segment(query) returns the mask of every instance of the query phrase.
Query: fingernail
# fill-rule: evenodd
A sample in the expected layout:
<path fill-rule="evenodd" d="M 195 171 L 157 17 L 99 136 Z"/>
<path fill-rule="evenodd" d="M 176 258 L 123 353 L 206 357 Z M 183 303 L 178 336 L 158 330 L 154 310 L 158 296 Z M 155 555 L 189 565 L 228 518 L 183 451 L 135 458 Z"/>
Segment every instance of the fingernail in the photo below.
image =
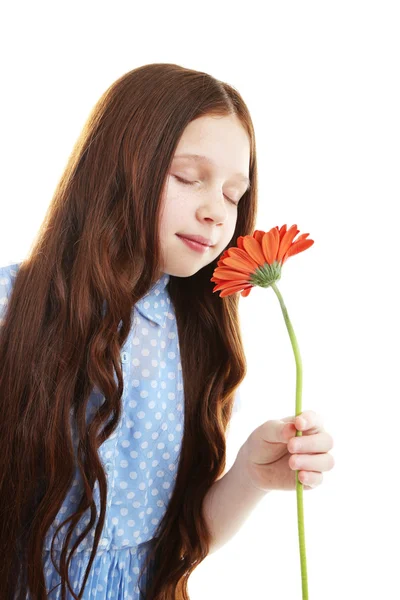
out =
<path fill-rule="evenodd" d="M 302 418 L 299 419 L 300 423 L 299 423 L 301 428 L 305 428 L 307 426 L 307 422 L 306 419 Z"/>

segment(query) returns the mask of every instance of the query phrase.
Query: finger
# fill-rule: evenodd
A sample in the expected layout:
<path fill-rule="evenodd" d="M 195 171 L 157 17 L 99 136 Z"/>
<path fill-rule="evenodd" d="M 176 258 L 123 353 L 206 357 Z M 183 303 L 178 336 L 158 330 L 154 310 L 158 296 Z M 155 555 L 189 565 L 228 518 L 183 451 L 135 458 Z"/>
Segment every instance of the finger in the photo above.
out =
<path fill-rule="evenodd" d="M 296 431 L 301 431 L 303 436 L 325 431 L 323 427 L 322 417 L 316 412 L 311 410 L 307 410 L 297 415 L 287 417 L 280 419 L 281 427 L 281 433 L 280 440 L 287 443 L 292 437 L 296 435 Z"/>
<path fill-rule="evenodd" d="M 314 433 L 319 432 L 324 430 L 323 423 L 321 415 L 312 410 L 304 411 L 295 417 L 295 425 L 298 430 L 303 432 L 307 434 L 309 432 Z"/>
<path fill-rule="evenodd" d="M 305 489 L 311 489 L 322 483 L 323 479 L 323 474 L 319 472 L 309 471 L 299 471 L 298 476 L 299 480 L 303 485 Z"/>
<path fill-rule="evenodd" d="M 280 419 L 281 422 L 286 423 L 294 423 L 297 429 L 302 430 L 316 429 L 323 430 L 323 423 L 321 415 L 312 410 L 308 410 L 302 412 L 298 415 L 291 416 Z"/>
<path fill-rule="evenodd" d="M 283 420 L 269 420 L 261 425 L 259 429 L 260 429 L 261 436 L 264 441 L 270 443 L 287 443 L 290 438 L 294 435 L 295 431 L 294 423 L 292 424 L 292 428 L 290 431 L 290 435 L 288 435 L 288 431 L 284 430 L 287 424 L 288 423 L 282 423 Z"/>
<path fill-rule="evenodd" d="M 288 451 L 293 454 L 296 453 L 320 453 L 329 451 L 334 447 L 333 438 L 325 431 L 315 434 L 305 435 L 300 438 L 295 436 L 290 439 L 288 443 Z"/>
<path fill-rule="evenodd" d="M 288 461 L 289 467 L 293 470 L 300 470 L 322 472 L 329 471 L 333 468 L 335 463 L 332 455 L 328 453 L 322 453 L 324 454 L 304 455 L 292 455 Z"/>

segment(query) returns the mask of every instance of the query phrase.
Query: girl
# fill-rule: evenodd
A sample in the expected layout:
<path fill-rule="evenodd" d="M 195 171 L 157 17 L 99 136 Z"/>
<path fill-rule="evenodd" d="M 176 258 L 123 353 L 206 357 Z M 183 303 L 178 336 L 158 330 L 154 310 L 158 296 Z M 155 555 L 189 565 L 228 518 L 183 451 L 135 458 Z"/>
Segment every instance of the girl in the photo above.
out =
<path fill-rule="evenodd" d="M 303 429 L 303 438 L 294 440 L 301 417 L 270 421 L 257 428 L 242 447 L 232 468 L 225 475 L 226 437 L 238 387 L 247 374 L 238 315 L 238 294 L 222 298 L 212 292 L 211 278 L 222 251 L 255 229 L 257 198 L 257 170 L 254 132 L 248 109 L 236 89 L 204 73 L 169 64 L 148 64 L 126 74 L 109 87 L 95 106 L 70 157 L 42 225 L 25 261 L 0 269 L 0 305 L 3 314 L 0 330 L 0 598 L 73 598 L 171 600 L 175 598 L 188 599 L 187 579 L 205 557 L 233 536 L 257 502 L 271 489 L 295 489 L 294 444 L 303 444 L 300 471 L 302 482 L 321 483 L 322 472 L 332 468 L 332 440 L 313 411 L 302 414 L 310 421 Z"/>

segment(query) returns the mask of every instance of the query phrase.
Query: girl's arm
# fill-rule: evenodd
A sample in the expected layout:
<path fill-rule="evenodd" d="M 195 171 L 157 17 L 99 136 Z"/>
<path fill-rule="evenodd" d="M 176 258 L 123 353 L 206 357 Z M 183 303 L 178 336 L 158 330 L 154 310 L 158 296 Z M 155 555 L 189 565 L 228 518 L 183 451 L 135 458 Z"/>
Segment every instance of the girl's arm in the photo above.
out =
<path fill-rule="evenodd" d="M 236 459 L 230 470 L 214 483 L 206 494 L 203 505 L 204 514 L 213 537 L 209 553 L 212 554 L 232 538 L 241 528 L 259 501 L 269 492 L 258 489 L 251 485 L 246 476 L 246 470 L 243 458 L 243 445 L 239 451 Z"/>

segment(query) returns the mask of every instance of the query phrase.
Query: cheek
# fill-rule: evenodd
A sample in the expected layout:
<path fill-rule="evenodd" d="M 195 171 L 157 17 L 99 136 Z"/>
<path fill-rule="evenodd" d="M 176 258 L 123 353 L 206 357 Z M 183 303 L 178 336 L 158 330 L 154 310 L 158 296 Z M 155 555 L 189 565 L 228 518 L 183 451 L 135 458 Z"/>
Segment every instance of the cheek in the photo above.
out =
<path fill-rule="evenodd" d="M 160 234 L 166 236 L 179 231 L 179 230 L 184 229 L 185 221 L 185 216 L 188 206 L 187 202 L 185 202 L 177 197 L 170 194 L 165 196 L 161 203 L 160 210 Z"/>
<path fill-rule="evenodd" d="M 230 219 L 229 224 L 227 228 L 227 234 L 226 245 L 228 245 L 233 238 L 237 223 L 237 213 Z"/>

